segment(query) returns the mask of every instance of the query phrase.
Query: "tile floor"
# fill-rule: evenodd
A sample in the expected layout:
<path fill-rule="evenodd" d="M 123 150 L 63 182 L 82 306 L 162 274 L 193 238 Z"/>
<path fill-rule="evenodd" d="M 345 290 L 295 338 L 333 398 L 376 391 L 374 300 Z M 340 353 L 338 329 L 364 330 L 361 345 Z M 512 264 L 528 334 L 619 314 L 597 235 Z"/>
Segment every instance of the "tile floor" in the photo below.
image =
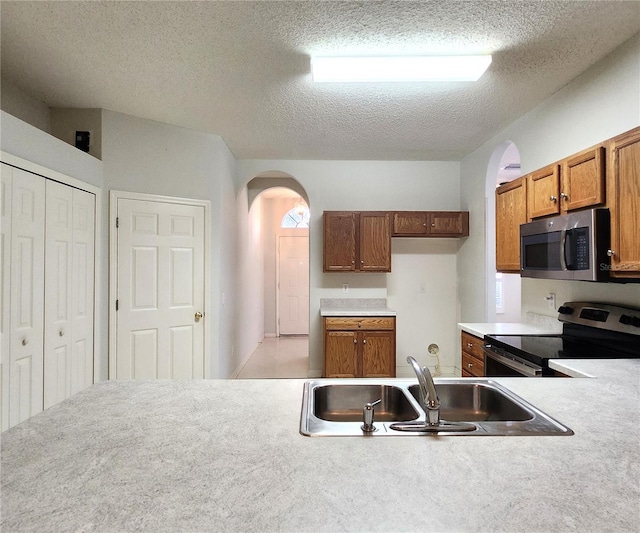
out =
<path fill-rule="evenodd" d="M 283 336 L 276 338 L 265 338 L 248 360 L 235 379 L 268 378 L 307 378 L 308 364 L 308 336 L 296 336 L 290 337 Z"/>

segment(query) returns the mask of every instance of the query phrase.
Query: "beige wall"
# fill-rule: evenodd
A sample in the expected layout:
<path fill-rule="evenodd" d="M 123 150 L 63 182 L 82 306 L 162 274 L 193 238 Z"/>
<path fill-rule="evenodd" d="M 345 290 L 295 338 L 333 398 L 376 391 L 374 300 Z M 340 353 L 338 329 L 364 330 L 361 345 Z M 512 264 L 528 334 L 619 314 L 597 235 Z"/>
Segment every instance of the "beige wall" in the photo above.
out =
<path fill-rule="evenodd" d="M 42 131 L 50 133 L 51 125 L 50 111 L 48 105 L 31 96 L 14 85 L 2 77 L 0 89 L 0 109 Z"/>

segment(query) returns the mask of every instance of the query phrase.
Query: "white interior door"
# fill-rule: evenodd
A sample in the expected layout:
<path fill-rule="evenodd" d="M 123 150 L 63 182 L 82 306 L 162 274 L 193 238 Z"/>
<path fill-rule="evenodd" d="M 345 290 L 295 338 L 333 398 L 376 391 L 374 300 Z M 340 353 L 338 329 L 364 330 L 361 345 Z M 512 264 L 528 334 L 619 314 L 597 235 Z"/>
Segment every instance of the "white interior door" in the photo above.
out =
<path fill-rule="evenodd" d="M 53 181 L 46 181 L 46 197 L 45 282 L 44 385 L 44 407 L 48 408 L 69 396 L 69 379 L 72 338 L 71 331 L 71 311 L 70 290 L 73 282 L 71 266 L 73 233 L 72 222 L 73 192 L 72 188 Z"/>
<path fill-rule="evenodd" d="M 12 167 L 1 163 L 0 200 L 0 252 L 1 256 L 0 267 L 0 284 L 1 297 L 0 320 L 0 350 L 1 355 L 0 366 L 0 386 L 1 418 L 2 422 L 1 429 L 3 431 L 9 428 L 9 402 L 10 348 L 10 318 L 11 314 L 10 299 L 10 268 L 11 246 L 11 199 Z"/>
<path fill-rule="evenodd" d="M 71 331 L 72 335 L 71 364 L 69 378 L 71 395 L 87 387 L 93 383 L 94 367 L 94 331 L 95 257 L 95 218 L 96 200 L 95 195 L 78 189 L 73 189 L 73 219 L 72 262 L 73 283 L 71 285 Z"/>
<path fill-rule="evenodd" d="M 117 198 L 117 269 L 116 360 L 114 378 L 119 379 L 153 379 L 157 378 L 186 379 L 204 377 L 204 319 L 200 314 L 204 312 L 205 230 L 205 208 L 201 206 L 157 201 Z"/>
<path fill-rule="evenodd" d="M 11 310 L 11 335 L 9 359 L 10 367 L 10 425 L 12 426 L 43 410 L 43 355 L 44 281 L 45 179 L 16 168 L 12 168 L 12 212 L 10 292 Z"/>
<path fill-rule="evenodd" d="M 46 186 L 45 281 L 44 382 L 44 407 L 48 408 L 90 385 L 93 381 L 93 349 L 94 241 L 95 197 L 91 194 L 47 179 Z"/>
<path fill-rule="evenodd" d="M 279 331 L 280 335 L 293 334 L 309 334 L 309 243 L 308 236 L 279 236 L 279 278 L 278 282 L 279 292 Z"/>

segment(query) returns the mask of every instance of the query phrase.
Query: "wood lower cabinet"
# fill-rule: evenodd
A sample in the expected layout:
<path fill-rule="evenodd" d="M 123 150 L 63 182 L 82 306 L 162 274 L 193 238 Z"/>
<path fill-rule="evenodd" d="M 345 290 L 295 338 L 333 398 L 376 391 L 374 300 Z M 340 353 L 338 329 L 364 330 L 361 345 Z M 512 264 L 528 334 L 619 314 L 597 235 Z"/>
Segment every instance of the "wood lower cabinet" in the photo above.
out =
<path fill-rule="evenodd" d="M 323 377 L 332 378 L 395 377 L 396 367 L 396 346 L 395 317 L 324 317 L 324 366 Z"/>
<path fill-rule="evenodd" d="M 607 185 L 608 204 L 610 209 L 611 221 L 611 275 L 616 278 L 640 278 L 640 126 L 611 140 L 609 146 L 610 163 L 608 168 Z"/>
<path fill-rule="evenodd" d="M 437 211 L 438 212 L 427 211 L 403 211 L 393 213 L 393 221 L 392 237 L 463 237 L 469 235 L 469 212 Z"/>
<path fill-rule="evenodd" d="M 485 373 L 484 356 L 482 348 L 484 341 L 482 339 L 463 331 L 461 333 L 461 350 L 462 364 L 461 369 L 462 373 L 462 377 L 484 377 Z"/>
<path fill-rule="evenodd" d="M 391 272 L 391 236 L 390 215 L 386 212 L 339 212 L 333 211 L 323 213 L 324 238 L 323 263 L 323 272 L 341 271 L 366 272 Z"/>
<path fill-rule="evenodd" d="M 526 177 L 521 177 L 503 185 L 496 189 L 496 269 L 500 272 L 520 272 L 520 225 L 527 222 L 527 182 Z"/>

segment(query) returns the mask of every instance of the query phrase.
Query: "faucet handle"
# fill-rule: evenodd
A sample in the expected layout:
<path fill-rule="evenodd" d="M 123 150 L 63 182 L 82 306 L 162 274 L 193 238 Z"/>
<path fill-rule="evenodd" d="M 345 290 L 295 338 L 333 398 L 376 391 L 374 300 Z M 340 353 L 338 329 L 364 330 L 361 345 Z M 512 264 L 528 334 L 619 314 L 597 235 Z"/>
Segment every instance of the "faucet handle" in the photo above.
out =
<path fill-rule="evenodd" d="M 361 428 L 363 432 L 370 433 L 374 432 L 377 428 L 373 425 L 374 417 L 374 407 L 380 403 L 381 403 L 381 399 L 379 399 L 374 402 L 369 402 L 364 405 L 363 412 L 363 424 Z"/>

